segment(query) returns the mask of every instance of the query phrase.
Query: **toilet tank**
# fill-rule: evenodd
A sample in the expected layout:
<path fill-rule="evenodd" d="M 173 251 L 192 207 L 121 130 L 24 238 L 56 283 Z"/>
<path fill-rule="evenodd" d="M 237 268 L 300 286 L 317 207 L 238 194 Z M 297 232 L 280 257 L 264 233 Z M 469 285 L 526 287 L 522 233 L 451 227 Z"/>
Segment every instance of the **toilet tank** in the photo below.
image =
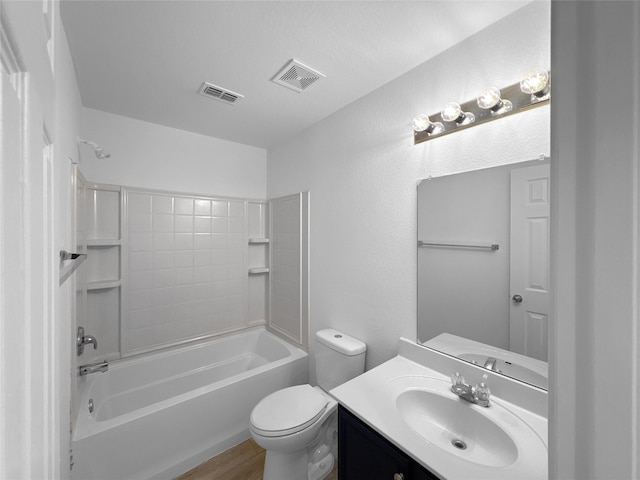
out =
<path fill-rule="evenodd" d="M 323 390 L 327 392 L 332 389 L 363 373 L 365 366 L 366 343 L 333 329 L 326 329 L 316 332 L 315 371 L 318 384 Z"/>

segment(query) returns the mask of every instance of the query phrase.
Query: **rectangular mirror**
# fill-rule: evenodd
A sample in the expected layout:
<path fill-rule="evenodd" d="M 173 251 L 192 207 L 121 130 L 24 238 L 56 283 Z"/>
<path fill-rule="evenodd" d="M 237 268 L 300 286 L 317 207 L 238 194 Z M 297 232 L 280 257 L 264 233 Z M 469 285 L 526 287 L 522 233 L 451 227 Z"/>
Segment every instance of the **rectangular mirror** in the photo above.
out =
<path fill-rule="evenodd" d="M 550 168 L 548 159 L 523 162 L 423 180 L 418 184 L 418 343 L 543 388 L 547 388 L 547 338 L 549 301 L 550 253 L 549 237 L 550 219 Z"/>

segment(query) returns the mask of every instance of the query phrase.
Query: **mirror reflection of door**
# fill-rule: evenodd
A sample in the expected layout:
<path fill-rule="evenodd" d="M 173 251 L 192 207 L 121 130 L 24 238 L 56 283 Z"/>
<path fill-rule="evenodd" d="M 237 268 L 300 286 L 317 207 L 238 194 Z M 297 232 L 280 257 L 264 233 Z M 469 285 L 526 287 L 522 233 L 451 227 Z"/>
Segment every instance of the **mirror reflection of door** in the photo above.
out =
<path fill-rule="evenodd" d="M 510 266 L 510 351 L 547 361 L 547 346 L 550 264 L 549 249 L 550 206 L 549 202 L 550 182 L 550 169 L 548 164 L 511 170 L 511 215 L 510 238 L 511 249 Z"/>
<path fill-rule="evenodd" d="M 550 263 L 549 252 L 550 213 L 549 208 L 550 160 L 546 158 L 520 162 L 433 178 L 420 182 L 417 191 L 418 200 L 417 337 L 419 343 L 469 361 L 474 361 L 465 354 L 477 353 L 479 363 L 501 351 L 510 366 L 501 368 L 504 374 L 546 388 L 546 374 Z M 531 379 L 532 370 L 545 378 L 540 382 Z M 481 348 L 480 352 L 471 351 L 469 341 L 474 342 L 473 348 Z M 484 247 L 494 244 L 500 246 L 496 250 Z"/>

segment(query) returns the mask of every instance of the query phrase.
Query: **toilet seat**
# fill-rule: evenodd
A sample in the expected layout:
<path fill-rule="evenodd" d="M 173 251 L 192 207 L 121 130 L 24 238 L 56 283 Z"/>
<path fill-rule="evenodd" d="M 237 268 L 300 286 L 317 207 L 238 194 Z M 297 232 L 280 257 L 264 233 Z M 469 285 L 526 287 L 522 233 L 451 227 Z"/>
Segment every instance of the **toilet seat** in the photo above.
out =
<path fill-rule="evenodd" d="M 250 417 L 251 429 L 257 434 L 269 437 L 273 437 L 289 435 L 303 430 L 320 418 L 326 410 L 329 401 L 322 393 L 307 384 L 290 387 L 272 393 L 259 402 L 253 410 Z"/>

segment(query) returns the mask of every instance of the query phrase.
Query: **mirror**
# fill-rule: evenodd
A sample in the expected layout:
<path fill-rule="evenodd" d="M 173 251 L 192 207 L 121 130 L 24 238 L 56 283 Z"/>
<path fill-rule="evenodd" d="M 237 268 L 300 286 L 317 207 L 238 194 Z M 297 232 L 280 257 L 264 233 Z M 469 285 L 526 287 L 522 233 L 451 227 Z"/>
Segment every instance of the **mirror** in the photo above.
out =
<path fill-rule="evenodd" d="M 418 343 L 543 388 L 547 388 L 547 329 L 549 302 L 550 249 L 549 244 L 550 213 L 549 208 L 550 167 L 548 158 L 506 165 L 423 180 L 418 184 Z"/>

